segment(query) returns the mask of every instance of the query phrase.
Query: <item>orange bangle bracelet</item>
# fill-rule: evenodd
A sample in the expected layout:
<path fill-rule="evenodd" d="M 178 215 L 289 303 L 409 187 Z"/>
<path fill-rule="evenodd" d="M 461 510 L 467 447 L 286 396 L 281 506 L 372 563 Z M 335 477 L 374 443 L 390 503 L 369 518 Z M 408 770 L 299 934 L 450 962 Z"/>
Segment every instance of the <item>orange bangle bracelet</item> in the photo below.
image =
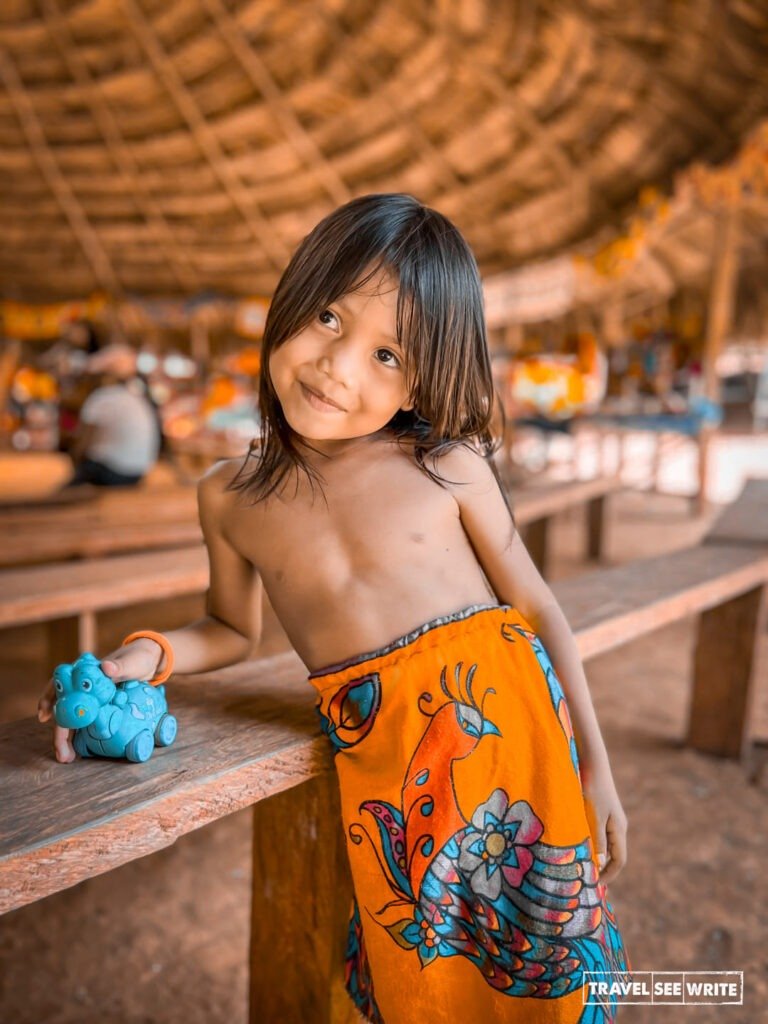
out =
<path fill-rule="evenodd" d="M 135 640 L 145 638 L 155 641 L 161 647 L 166 664 L 164 669 L 153 677 L 150 681 L 152 685 L 159 685 L 167 680 L 171 676 L 174 666 L 174 654 L 173 649 L 168 639 L 163 634 L 149 630 L 133 632 L 125 638 L 122 642 L 123 647 Z"/>

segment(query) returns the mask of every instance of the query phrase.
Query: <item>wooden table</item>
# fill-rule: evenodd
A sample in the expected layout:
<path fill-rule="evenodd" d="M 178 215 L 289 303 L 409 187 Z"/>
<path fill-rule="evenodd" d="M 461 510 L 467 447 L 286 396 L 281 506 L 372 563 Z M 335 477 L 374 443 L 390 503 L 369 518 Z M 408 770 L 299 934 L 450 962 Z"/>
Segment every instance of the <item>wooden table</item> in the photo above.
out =
<path fill-rule="evenodd" d="M 33 451 L 24 452 L 10 451 L 0 451 L 0 502 L 5 502 L 44 499 L 54 494 L 71 479 L 73 472 L 73 463 L 67 455 L 57 452 Z"/>
<path fill-rule="evenodd" d="M 202 536 L 198 521 L 196 488 L 192 487 L 174 487 L 157 490 L 117 489 L 90 496 L 87 500 L 54 505 L 0 508 L 0 567 L 31 565 L 80 558 L 92 558 L 113 554 L 185 546 L 201 541 Z"/>
<path fill-rule="evenodd" d="M 81 652 L 99 650 L 98 617 L 101 612 L 154 600 L 204 593 L 208 585 L 208 559 L 204 546 L 94 559 L 84 562 L 73 562 L 0 570 L 0 629 L 38 622 L 48 623 L 46 668 L 51 669 L 60 662 L 71 661 Z"/>
<path fill-rule="evenodd" d="M 599 560 L 604 556 L 606 501 L 608 496 L 622 489 L 621 481 L 616 477 L 604 476 L 586 480 L 538 482 L 524 485 L 519 488 L 508 486 L 507 491 L 517 525 L 521 527 L 524 541 L 532 559 L 543 576 L 548 568 L 550 524 L 555 516 L 570 508 L 586 505 L 586 557 L 590 560 Z"/>

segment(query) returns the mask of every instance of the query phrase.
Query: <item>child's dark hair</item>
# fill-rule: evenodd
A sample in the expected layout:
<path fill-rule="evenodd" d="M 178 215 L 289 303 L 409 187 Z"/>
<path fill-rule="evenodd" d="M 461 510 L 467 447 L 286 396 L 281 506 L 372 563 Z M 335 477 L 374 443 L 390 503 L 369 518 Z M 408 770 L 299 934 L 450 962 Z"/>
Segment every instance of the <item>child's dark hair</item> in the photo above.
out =
<path fill-rule="evenodd" d="M 381 271 L 389 272 L 398 282 L 397 335 L 406 357 L 405 369 L 413 411 L 398 411 L 387 426 L 409 449 L 420 468 L 439 483 L 444 482 L 427 461 L 457 445 L 469 443 L 490 457 L 495 447 L 490 430 L 493 407 L 493 387 L 486 335 L 481 284 L 475 258 L 461 234 L 447 218 L 406 194 L 372 194 L 352 200 L 324 218 L 300 244 L 278 284 L 267 317 L 263 341 L 259 393 L 261 433 L 230 487 L 247 492 L 259 501 L 278 490 L 291 471 L 303 470 L 313 484 L 323 478 L 305 462 L 284 416 L 269 374 L 270 354 L 303 329 L 330 304 L 351 291 L 360 289 Z M 256 455 L 254 469 L 248 465 Z"/>

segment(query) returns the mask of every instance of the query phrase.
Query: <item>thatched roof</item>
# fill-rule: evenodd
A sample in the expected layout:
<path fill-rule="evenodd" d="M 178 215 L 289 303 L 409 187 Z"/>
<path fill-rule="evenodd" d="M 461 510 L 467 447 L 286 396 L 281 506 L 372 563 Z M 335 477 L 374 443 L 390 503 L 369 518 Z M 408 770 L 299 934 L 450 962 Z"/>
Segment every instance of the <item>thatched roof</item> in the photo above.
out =
<path fill-rule="evenodd" d="M 695 159 L 723 161 L 767 110 L 768 2 L 650 3 L 646 0 L 542 0 L 538 3 L 446 0 L 3 0 L 0 20 L 0 295 L 29 299 L 68 298 L 93 291 L 190 294 L 207 288 L 233 294 L 269 293 L 295 244 L 324 213 L 353 195 L 372 191 L 407 190 L 451 216 L 465 232 L 489 275 L 559 252 L 613 224 L 648 181 L 667 187 L 675 171 Z"/>

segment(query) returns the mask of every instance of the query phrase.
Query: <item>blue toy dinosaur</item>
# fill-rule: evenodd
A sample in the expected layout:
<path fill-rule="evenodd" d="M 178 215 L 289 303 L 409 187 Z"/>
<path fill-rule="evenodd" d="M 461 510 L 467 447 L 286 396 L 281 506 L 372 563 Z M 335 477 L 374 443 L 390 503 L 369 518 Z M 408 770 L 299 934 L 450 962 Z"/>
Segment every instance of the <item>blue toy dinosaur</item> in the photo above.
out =
<path fill-rule="evenodd" d="M 58 725 L 75 730 L 72 742 L 75 750 L 81 757 L 98 756 L 126 759 L 133 762 L 144 762 L 150 757 L 156 745 L 169 746 L 174 742 L 177 732 L 177 719 L 168 712 L 164 686 L 155 686 L 139 681 L 114 682 L 101 671 L 99 659 L 90 653 L 84 653 L 72 664 L 61 664 L 54 670 L 53 678 L 56 697 L 54 715 Z"/>

